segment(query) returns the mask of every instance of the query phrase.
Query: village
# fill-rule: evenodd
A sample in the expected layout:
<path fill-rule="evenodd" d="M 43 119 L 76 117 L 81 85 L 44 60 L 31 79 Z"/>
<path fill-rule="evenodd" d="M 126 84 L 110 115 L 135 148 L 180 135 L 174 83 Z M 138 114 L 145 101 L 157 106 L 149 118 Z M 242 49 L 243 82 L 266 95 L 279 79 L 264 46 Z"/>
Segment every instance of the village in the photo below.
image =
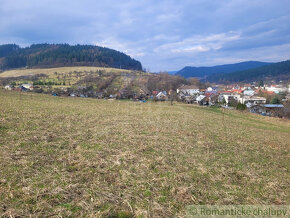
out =
<path fill-rule="evenodd" d="M 28 83 L 25 84 L 16 85 L 14 84 L 6 85 L 4 89 L 9 90 L 13 90 L 21 92 L 33 92 L 50 94 L 54 96 L 64 96 L 73 97 L 106 99 L 115 100 L 128 99 L 145 103 L 147 101 L 177 101 L 189 104 L 195 104 L 208 107 L 220 107 L 231 110 L 235 109 L 243 111 L 247 111 L 265 116 L 268 116 L 284 118 L 290 118 L 290 85 L 287 86 L 279 84 L 279 85 L 274 84 L 268 85 L 252 83 L 253 84 L 243 84 L 221 85 L 209 86 L 206 88 L 201 88 L 196 85 L 183 85 L 175 90 L 155 90 L 150 92 L 141 90 L 138 94 L 126 89 L 116 90 L 116 93 L 109 93 L 105 90 L 102 92 L 97 92 L 85 86 L 79 86 L 73 89 L 70 87 L 49 88 L 44 92 L 44 86 L 35 85 Z"/>

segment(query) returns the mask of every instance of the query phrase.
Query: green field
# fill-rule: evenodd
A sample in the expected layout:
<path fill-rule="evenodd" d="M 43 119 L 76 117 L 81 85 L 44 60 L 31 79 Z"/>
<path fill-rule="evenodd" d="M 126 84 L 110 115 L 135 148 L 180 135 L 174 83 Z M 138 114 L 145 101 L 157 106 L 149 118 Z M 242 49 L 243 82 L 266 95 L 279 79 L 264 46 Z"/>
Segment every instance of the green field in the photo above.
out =
<path fill-rule="evenodd" d="M 73 216 L 158 217 L 185 216 L 185 205 L 202 204 L 266 204 L 277 205 L 290 203 L 289 196 L 290 178 L 289 173 L 290 121 L 233 111 L 176 103 L 172 107 L 169 102 L 156 103 L 152 102 L 145 103 L 122 101 L 56 97 L 45 95 L 0 90 L 0 216 Z"/>

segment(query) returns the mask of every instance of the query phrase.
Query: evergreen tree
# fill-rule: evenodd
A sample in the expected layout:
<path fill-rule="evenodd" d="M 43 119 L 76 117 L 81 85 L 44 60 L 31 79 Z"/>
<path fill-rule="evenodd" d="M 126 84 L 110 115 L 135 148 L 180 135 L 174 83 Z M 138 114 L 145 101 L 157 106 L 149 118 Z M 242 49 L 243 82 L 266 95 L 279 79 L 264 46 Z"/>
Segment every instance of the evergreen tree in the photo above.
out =
<path fill-rule="evenodd" d="M 273 104 L 281 104 L 281 103 L 280 99 L 276 96 L 273 98 L 272 99 L 270 103 Z"/>

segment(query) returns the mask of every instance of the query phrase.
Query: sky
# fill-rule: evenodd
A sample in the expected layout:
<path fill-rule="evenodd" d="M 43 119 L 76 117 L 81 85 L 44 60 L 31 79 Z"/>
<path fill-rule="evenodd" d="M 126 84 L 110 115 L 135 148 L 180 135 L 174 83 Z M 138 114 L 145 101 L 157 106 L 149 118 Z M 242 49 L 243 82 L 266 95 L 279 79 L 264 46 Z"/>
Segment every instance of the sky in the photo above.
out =
<path fill-rule="evenodd" d="M 90 44 L 112 48 L 124 52 L 142 63 L 143 67 L 152 72 L 179 70 L 185 66 L 209 66 L 233 63 L 251 60 L 272 62 L 276 62 L 290 59 L 290 0 L 117 0 L 0 0 L 0 44 L 14 43 L 23 47 L 38 43 L 68 43 L 72 45 L 77 44 Z"/>

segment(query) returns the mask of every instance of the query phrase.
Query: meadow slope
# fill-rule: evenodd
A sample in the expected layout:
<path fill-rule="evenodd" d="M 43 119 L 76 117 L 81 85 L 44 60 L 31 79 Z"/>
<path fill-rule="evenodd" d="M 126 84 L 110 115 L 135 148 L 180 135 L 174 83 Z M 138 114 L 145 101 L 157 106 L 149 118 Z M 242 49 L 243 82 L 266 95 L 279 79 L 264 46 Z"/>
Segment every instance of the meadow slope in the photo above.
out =
<path fill-rule="evenodd" d="M 129 217 L 133 215 L 137 217 L 184 216 L 186 205 L 197 204 L 289 204 L 289 165 L 289 155 L 290 121 L 283 120 L 234 111 L 224 111 L 177 103 L 172 106 L 168 103 L 149 103 L 72 98 L 64 98 L 38 94 L 21 94 L 0 89 L 0 216 L 110 216 Z"/>
<path fill-rule="evenodd" d="M 123 73 L 123 72 L 127 73 L 134 72 L 131 70 L 120 69 L 114 68 L 94 67 L 84 66 L 75 66 L 73 67 L 68 67 L 48 68 L 27 69 L 17 69 L 4 71 L 0 73 L 0 78 L 14 77 L 27 76 L 34 76 L 40 74 L 44 74 L 51 77 L 55 77 L 55 72 L 59 73 L 60 74 L 68 74 L 71 72 L 92 72 L 101 70 L 107 72 L 119 73 Z"/>

